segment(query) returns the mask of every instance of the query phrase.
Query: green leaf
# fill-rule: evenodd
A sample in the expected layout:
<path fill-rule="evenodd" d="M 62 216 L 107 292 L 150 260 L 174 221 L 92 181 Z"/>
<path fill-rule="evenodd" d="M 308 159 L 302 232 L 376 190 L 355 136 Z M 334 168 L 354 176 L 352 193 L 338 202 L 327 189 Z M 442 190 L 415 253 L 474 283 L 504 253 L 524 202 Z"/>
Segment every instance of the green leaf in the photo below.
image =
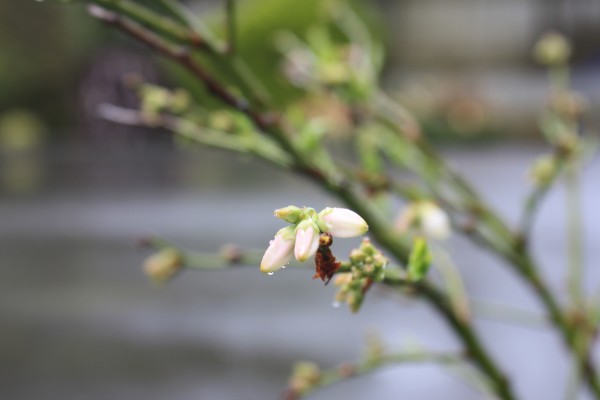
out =
<path fill-rule="evenodd" d="M 426 241 L 421 236 L 415 239 L 414 245 L 409 258 L 408 269 L 408 276 L 411 281 L 417 282 L 424 278 L 430 267 L 432 260 L 432 256 Z"/>

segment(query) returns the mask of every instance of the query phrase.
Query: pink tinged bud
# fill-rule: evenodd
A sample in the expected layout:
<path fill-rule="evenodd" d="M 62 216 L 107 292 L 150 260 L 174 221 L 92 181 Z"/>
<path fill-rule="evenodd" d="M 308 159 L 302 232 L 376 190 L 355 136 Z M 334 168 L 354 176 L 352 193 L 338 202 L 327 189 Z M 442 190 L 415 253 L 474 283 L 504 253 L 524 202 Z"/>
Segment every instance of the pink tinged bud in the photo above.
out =
<path fill-rule="evenodd" d="M 294 250 L 294 227 L 290 226 L 282 229 L 275 235 L 274 239 L 270 241 L 270 244 L 263 257 L 260 266 L 260 271 L 264 273 L 272 273 L 284 267 L 291 260 Z"/>
<path fill-rule="evenodd" d="M 316 252 L 319 246 L 320 231 L 316 223 L 311 220 L 303 220 L 298 225 L 296 231 L 294 253 L 297 260 L 302 262 L 313 256 Z"/>
<path fill-rule="evenodd" d="M 365 220 L 356 213 L 348 209 L 342 208 L 330 208 L 328 207 L 319 213 L 318 220 L 318 224 L 322 231 L 331 233 L 334 237 L 346 238 L 360 236 L 364 234 L 368 231 L 368 226 Z"/>

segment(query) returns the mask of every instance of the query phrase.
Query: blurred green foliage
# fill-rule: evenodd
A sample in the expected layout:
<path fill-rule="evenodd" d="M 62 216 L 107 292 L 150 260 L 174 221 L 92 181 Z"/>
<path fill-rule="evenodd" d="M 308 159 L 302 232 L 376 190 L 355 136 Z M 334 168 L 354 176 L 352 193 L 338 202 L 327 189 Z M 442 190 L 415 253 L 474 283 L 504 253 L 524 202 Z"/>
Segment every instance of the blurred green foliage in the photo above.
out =
<path fill-rule="evenodd" d="M 341 42 L 347 40 L 337 27 L 333 26 L 329 13 L 331 8 L 322 6 L 327 0 L 280 0 L 276 1 L 266 0 L 240 0 L 236 15 L 236 54 L 248 67 L 272 96 L 277 104 L 283 108 L 304 93 L 282 75 L 282 54 L 276 43 L 278 35 L 283 32 L 290 32 L 304 40 L 310 33 L 310 28 L 318 27 L 327 30 L 334 40 Z M 202 86 L 192 77 L 178 66 L 172 63 L 168 63 L 172 75 L 180 85 L 191 91 L 196 98 L 200 98 L 206 103 L 212 101 L 211 96 L 207 96 Z M 375 9 L 365 2 L 350 0 L 349 4 L 368 24 L 372 29 L 371 34 L 379 40 L 384 37 Z M 222 6 L 210 15 L 201 16 L 222 40 L 227 38 L 224 8 Z M 218 79 L 225 82 L 231 79 L 227 75 L 227 69 L 220 63 L 216 63 L 209 57 L 202 57 L 203 62 Z M 334 6 L 335 1 L 328 2 Z"/>
<path fill-rule="evenodd" d="M 76 121 L 78 78 L 93 54 L 100 48 L 106 46 L 106 37 L 111 35 L 111 43 L 116 43 L 112 31 L 87 16 L 84 2 L 73 2 L 67 5 L 51 1 L 45 2 L 9 0 L 0 2 L 0 114 L 12 109 L 25 109 L 35 114 L 53 131 L 74 125 Z M 304 38 L 309 27 L 326 25 L 328 18 L 324 13 L 323 0 L 247 0 L 238 2 L 236 23 L 237 27 L 236 39 L 239 58 L 244 61 L 282 107 L 301 93 L 282 76 L 280 60 L 282 56 L 275 44 L 275 35 L 284 29 Z M 184 87 L 205 102 L 211 102 L 202 87 L 185 72 L 166 61 L 166 72 L 176 84 Z M 226 29 L 224 9 L 217 1 L 215 9 L 205 15 L 198 15 L 220 38 L 224 38 Z M 373 11 L 365 2 L 350 1 L 361 15 L 372 21 L 377 20 Z M 221 65 L 204 60 L 209 68 L 219 79 L 227 80 L 227 70 Z M 157 11 L 168 14 L 159 0 L 139 1 L 145 5 L 154 3 Z M 332 35 L 336 34 L 335 29 L 330 28 Z"/>
<path fill-rule="evenodd" d="M 42 141 L 44 132 L 43 126 L 40 120 L 32 113 L 28 111 L 15 109 L 3 112 L 0 116 L 0 150 L 15 151 L 21 151 L 36 147 Z"/>

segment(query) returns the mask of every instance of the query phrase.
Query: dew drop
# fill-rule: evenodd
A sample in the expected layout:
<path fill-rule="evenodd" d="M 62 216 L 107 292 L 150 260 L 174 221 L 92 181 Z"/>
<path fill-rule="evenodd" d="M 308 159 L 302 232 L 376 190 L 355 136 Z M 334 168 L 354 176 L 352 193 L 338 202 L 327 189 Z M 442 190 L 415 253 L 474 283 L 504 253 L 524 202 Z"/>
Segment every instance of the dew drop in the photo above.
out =
<path fill-rule="evenodd" d="M 341 305 L 342 304 L 338 301 L 334 301 L 332 304 L 333 308 L 339 308 Z"/>
<path fill-rule="evenodd" d="M 274 272 L 269 272 L 266 274 L 270 276 L 274 275 Z"/>

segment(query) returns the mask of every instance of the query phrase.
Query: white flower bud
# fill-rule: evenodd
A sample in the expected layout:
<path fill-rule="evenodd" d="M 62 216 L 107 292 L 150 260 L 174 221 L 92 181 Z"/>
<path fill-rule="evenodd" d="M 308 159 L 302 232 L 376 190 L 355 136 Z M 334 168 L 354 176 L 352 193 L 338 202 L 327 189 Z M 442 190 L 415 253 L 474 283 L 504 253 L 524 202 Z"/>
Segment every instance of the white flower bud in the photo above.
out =
<path fill-rule="evenodd" d="M 264 273 L 272 273 L 280 269 L 288 263 L 292 257 L 294 249 L 294 226 L 289 226 L 278 231 L 273 240 L 270 241 L 270 244 L 265 253 L 262 259 L 260 267 L 260 271 Z"/>
<path fill-rule="evenodd" d="M 346 238 L 360 236 L 366 233 L 368 229 L 368 226 L 365 220 L 353 211 L 343 208 L 333 208 L 327 207 L 318 214 L 318 225 L 323 232 L 330 232 L 334 237 Z"/>
<path fill-rule="evenodd" d="M 294 253 L 297 260 L 302 262 L 313 256 L 317 251 L 319 244 L 320 231 L 316 223 L 308 219 L 300 222 L 297 227 L 296 230 Z"/>
<path fill-rule="evenodd" d="M 445 211 L 434 203 L 428 201 L 420 204 L 419 211 L 419 215 L 420 227 L 425 235 L 433 239 L 442 240 L 447 239 L 451 233 L 451 227 L 449 217 Z"/>
<path fill-rule="evenodd" d="M 432 201 L 420 201 L 409 204 L 396 220 L 396 229 L 400 234 L 405 234 L 411 232 L 419 234 L 432 239 L 441 240 L 447 239 L 451 234 L 451 226 L 449 218 L 445 211 Z"/>

